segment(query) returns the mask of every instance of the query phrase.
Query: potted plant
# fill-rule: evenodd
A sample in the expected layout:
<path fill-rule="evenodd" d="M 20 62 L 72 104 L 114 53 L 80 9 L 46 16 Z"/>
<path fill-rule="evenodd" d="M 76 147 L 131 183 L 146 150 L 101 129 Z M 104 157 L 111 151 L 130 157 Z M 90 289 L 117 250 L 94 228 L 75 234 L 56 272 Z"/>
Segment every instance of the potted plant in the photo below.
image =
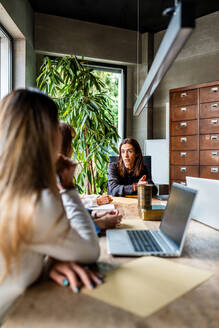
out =
<path fill-rule="evenodd" d="M 93 69 L 80 60 L 75 56 L 53 58 L 47 57 L 44 58 L 37 81 L 38 87 L 54 99 L 59 108 L 59 118 L 71 124 L 74 128 L 76 132 L 76 136 L 73 141 L 74 155 L 79 164 L 79 169 L 75 182 L 80 192 L 91 193 L 101 193 L 107 191 L 107 168 L 110 154 L 117 151 L 117 144 L 119 137 L 114 121 L 114 117 L 109 110 L 111 107 L 111 100 L 108 94 L 106 86 L 99 76 L 94 74 Z"/>

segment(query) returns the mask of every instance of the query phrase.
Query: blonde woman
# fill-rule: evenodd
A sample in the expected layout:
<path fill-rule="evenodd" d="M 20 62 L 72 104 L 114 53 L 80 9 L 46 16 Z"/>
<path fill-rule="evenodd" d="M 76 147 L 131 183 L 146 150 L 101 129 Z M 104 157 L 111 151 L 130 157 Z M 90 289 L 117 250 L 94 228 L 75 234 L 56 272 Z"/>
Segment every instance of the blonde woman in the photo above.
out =
<path fill-rule="evenodd" d="M 93 225 L 76 192 L 69 183 L 61 186 L 61 201 L 56 182 L 55 166 L 60 140 L 58 125 L 57 108 L 54 102 L 48 97 L 34 90 L 18 90 L 12 92 L 1 101 L 0 106 L 0 321 L 18 296 L 32 283 L 39 277 L 43 269 L 45 254 L 57 260 L 68 261 L 70 270 L 77 271 L 79 276 L 84 274 L 81 269 L 74 261 L 81 263 L 91 263 L 96 261 L 99 255 L 99 244 Z M 99 282 L 98 277 L 90 274 L 88 281 Z M 72 213 L 74 213 L 74 220 L 77 231 L 70 224 Z M 74 271 L 71 275 L 71 286 L 77 286 L 74 280 Z M 65 207 L 68 219 L 66 217 L 62 202 Z M 70 168 L 67 176 L 71 176 Z"/>

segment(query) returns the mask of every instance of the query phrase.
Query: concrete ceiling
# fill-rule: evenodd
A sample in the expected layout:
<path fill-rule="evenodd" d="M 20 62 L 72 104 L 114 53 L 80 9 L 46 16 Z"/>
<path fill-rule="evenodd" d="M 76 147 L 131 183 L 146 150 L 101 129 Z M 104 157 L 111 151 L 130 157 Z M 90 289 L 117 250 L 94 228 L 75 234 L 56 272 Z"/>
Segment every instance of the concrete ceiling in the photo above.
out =
<path fill-rule="evenodd" d="M 143 32 L 157 32 L 166 28 L 169 21 L 169 17 L 163 17 L 162 14 L 163 10 L 174 5 L 174 0 L 52 0 L 29 0 L 30 3 L 34 11 L 47 14 L 65 17 L 90 22 L 128 29 Z M 194 0 L 195 4 L 195 10 L 196 18 L 206 15 L 219 10 L 219 0 Z M 140 12 L 139 19 L 137 19 L 137 13 Z M 139 4 L 139 11 L 138 10 L 138 2 Z"/>

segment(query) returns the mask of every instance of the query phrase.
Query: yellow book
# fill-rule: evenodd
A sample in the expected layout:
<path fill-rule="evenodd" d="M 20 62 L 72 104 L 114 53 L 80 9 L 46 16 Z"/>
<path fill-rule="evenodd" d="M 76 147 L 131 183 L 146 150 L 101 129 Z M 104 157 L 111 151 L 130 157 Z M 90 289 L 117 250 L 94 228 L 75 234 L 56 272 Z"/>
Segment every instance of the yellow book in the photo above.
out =
<path fill-rule="evenodd" d="M 151 208 L 147 209 L 139 209 L 139 215 L 143 220 L 160 221 L 162 217 L 162 215 L 165 209 L 165 205 L 152 205 Z"/>

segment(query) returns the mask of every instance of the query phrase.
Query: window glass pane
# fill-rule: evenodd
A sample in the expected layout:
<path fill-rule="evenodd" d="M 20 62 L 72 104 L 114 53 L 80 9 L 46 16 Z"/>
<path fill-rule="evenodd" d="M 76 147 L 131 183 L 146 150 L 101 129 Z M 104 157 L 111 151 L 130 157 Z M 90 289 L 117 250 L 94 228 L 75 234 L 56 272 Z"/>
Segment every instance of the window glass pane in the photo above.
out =
<path fill-rule="evenodd" d="M 3 30 L 0 25 L 0 98 L 3 98 L 7 93 L 11 91 L 12 87 L 12 42 L 10 37 L 7 33 L 7 32 Z"/>

